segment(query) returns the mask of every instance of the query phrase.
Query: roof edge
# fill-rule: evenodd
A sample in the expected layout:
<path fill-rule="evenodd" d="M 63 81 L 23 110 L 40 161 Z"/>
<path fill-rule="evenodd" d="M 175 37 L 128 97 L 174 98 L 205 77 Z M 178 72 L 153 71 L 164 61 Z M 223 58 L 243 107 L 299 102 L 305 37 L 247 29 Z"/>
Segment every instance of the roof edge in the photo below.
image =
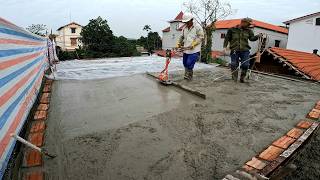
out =
<path fill-rule="evenodd" d="M 291 23 L 291 22 L 295 22 L 296 21 L 306 19 L 304 18 L 315 16 L 320 15 L 320 12 L 315 12 L 317 13 L 314 13 L 300 17 L 296 18 L 295 18 L 284 22 L 282 23 L 287 25 Z"/>

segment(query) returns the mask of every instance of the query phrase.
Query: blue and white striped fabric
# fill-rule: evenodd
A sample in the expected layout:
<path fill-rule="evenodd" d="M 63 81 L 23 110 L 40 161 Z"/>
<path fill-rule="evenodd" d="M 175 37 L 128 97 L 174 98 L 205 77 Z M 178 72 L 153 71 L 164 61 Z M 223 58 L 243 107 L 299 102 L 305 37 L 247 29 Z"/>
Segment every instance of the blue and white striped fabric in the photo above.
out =
<path fill-rule="evenodd" d="M 1 18 L 0 19 L 0 142 L 0 178 L 2 179 L 6 169 L 9 160 L 15 145 L 16 141 L 10 137 L 11 132 L 19 134 L 33 105 L 38 93 L 44 73 L 48 66 L 47 53 L 47 39 L 30 33 L 19 27 Z"/>

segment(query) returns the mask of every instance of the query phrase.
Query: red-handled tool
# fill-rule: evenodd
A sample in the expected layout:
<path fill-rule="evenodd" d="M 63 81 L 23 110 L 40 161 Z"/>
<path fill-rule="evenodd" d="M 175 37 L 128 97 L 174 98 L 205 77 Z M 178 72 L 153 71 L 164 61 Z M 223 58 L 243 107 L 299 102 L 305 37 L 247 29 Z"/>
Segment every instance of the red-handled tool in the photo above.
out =
<path fill-rule="evenodd" d="M 166 58 L 165 69 L 164 67 L 163 71 L 161 71 L 158 77 L 158 79 L 160 82 L 161 83 L 165 85 L 171 85 L 172 83 L 171 79 L 170 81 L 169 79 L 168 68 L 171 60 L 172 54 L 173 52 L 171 50 L 167 49 L 166 52 Z"/>

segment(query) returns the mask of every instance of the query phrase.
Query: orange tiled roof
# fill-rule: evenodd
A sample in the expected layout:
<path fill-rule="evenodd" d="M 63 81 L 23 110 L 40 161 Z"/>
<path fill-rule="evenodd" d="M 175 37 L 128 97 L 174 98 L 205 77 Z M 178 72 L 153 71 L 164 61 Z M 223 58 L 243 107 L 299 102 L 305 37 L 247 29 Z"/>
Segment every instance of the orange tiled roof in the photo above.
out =
<path fill-rule="evenodd" d="M 179 21 L 181 21 L 183 17 L 184 12 L 183 14 L 182 10 L 176 17 L 174 20 Z"/>
<path fill-rule="evenodd" d="M 299 51 L 284 49 L 275 47 L 270 49 L 272 52 L 282 57 L 295 67 L 300 71 L 311 77 L 314 80 L 320 81 L 320 56 L 316 55 L 312 53 L 301 52 Z"/>
<path fill-rule="evenodd" d="M 265 29 L 271 30 L 282 33 L 287 34 L 288 34 L 288 29 L 274 25 L 260 21 L 256 20 L 253 20 L 252 26 L 257 27 Z M 234 27 L 235 27 L 241 23 L 241 19 L 233 19 L 231 20 L 225 20 L 217 21 L 215 24 L 216 28 L 219 29 L 228 29 Z"/>
<path fill-rule="evenodd" d="M 170 27 L 168 27 L 162 30 L 164 32 L 170 32 Z"/>

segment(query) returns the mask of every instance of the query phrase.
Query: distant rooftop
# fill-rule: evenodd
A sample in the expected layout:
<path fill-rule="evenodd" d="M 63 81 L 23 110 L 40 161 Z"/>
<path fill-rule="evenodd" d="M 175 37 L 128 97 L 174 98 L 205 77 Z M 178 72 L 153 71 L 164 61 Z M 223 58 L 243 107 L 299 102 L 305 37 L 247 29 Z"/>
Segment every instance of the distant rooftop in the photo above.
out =
<path fill-rule="evenodd" d="M 253 20 L 252 25 L 253 27 L 257 27 L 261 28 L 278 32 L 286 34 L 288 34 L 288 29 L 287 29 L 283 27 L 278 26 L 271 24 L 256 20 Z M 233 19 L 229 20 L 222 20 L 218 21 L 215 23 L 216 29 L 228 29 L 234 27 L 235 27 L 241 23 L 241 19 Z"/>
<path fill-rule="evenodd" d="M 320 12 L 316 12 L 318 13 L 314 13 L 300 17 L 290 20 L 283 22 L 283 23 L 287 25 L 293 22 L 306 19 L 307 18 L 313 17 L 316 16 L 320 16 Z"/>
<path fill-rule="evenodd" d="M 77 25 L 82 27 L 83 26 L 75 22 L 71 22 L 71 23 L 65 25 L 60 27 L 60 28 L 57 29 L 57 31 L 59 31 L 65 27 L 73 24 Z"/>

